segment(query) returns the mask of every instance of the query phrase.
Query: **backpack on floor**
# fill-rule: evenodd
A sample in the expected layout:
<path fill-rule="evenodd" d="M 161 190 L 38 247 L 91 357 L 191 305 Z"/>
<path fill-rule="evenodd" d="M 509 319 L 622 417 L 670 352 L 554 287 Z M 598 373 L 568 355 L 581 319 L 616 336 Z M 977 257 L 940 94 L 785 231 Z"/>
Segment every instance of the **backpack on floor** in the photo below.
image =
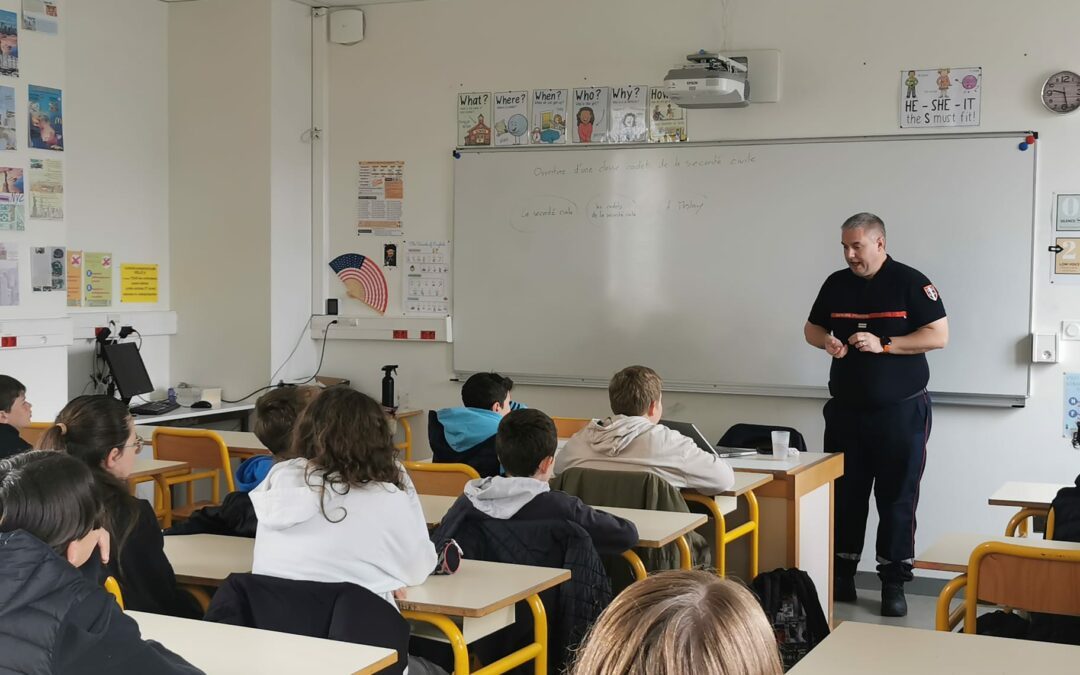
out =
<path fill-rule="evenodd" d="M 794 665 L 829 634 L 829 627 L 812 580 L 805 572 L 796 568 L 775 570 L 760 574 L 753 580 L 752 586 L 773 627 L 785 671 Z"/>

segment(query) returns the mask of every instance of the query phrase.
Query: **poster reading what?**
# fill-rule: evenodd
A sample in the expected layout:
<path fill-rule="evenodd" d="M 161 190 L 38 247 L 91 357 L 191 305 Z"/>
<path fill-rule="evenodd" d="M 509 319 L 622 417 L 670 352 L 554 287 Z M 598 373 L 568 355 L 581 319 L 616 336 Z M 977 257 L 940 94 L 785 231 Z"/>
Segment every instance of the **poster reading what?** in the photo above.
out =
<path fill-rule="evenodd" d="M 491 146 L 492 133 L 491 126 L 492 111 L 491 102 L 492 97 L 490 93 L 483 92 L 479 93 L 462 93 L 458 95 L 458 147 Z"/>

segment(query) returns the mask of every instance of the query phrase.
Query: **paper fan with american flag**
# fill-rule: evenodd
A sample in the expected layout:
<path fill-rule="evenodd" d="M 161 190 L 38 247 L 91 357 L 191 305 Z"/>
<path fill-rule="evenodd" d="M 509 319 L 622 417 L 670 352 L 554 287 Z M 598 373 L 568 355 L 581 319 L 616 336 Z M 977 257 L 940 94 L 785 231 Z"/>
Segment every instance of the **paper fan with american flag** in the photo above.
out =
<path fill-rule="evenodd" d="M 364 303 L 381 314 L 385 313 L 388 301 L 388 290 L 386 280 L 380 268 L 371 258 L 355 253 L 349 253 L 338 256 L 328 264 L 345 285 L 348 295 Z"/>

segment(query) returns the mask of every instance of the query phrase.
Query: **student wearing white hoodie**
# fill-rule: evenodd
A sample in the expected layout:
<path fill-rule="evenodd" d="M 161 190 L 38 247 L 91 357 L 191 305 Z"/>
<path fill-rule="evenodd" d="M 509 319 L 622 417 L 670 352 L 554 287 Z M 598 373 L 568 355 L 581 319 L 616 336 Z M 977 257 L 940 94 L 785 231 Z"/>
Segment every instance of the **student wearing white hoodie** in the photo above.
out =
<path fill-rule="evenodd" d="M 364 587 L 393 603 L 393 595 L 405 587 L 422 583 L 436 566 L 437 557 L 415 489 L 403 468 L 395 461 L 391 434 L 382 408 L 370 397 L 342 386 L 326 390 L 307 407 L 297 426 L 292 452 L 300 457 L 276 463 L 263 481 L 249 494 L 258 519 L 252 572 L 287 579 L 327 582 L 350 582 Z"/>
<path fill-rule="evenodd" d="M 617 373 L 609 383 L 609 397 L 613 415 L 601 420 L 594 420 L 570 438 L 555 460 L 555 474 L 577 467 L 592 469 L 651 472 L 677 488 L 693 488 L 704 494 L 716 494 L 734 486 L 734 475 L 730 466 L 721 458 L 698 447 L 692 439 L 658 423 L 662 416 L 662 380 L 653 369 L 642 366 L 630 366 Z"/>

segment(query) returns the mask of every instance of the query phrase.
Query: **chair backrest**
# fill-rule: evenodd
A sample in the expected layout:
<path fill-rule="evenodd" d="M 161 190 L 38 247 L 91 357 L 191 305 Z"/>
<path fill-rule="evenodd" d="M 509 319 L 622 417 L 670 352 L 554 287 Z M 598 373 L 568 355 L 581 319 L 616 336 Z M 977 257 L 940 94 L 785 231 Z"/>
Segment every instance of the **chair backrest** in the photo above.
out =
<path fill-rule="evenodd" d="M 556 427 L 558 438 L 569 438 L 586 426 L 593 420 L 585 418 L 552 417 Z"/>
<path fill-rule="evenodd" d="M 229 576 L 215 594 L 203 620 L 392 649 L 398 652 L 398 661 L 380 673 L 402 673 L 408 664 L 409 625 L 394 606 L 373 592 L 354 584 L 288 580 L 264 575 L 234 573 Z"/>
<path fill-rule="evenodd" d="M 981 600 L 995 604 L 1035 612 L 1075 616 L 1080 614 L 1080 550 L 1057 550 L 1035 545 L 1026 545 L 991 541 L 979 545 L 972 551 L 968 565 L 968 581 L 965 593 L 965 632 L 976 633 L 977 602 Z"/>
<path fill-rule="evenodd" d="M 681 492 L 658 476 L 647 471 L 614 471 L 575 467 L 564 471 L 550 481 L 552 489 L 561 490 L 579 498 L 589 506 L 600 506 L 689 512 Z"/>
<path fill-rule="evenodd" d="M 801 433 L 791 427 L 742 423 L 738 423 L 730 427 L 719 440 L 717 445 L 725 447 L 748 448 L 763 450 L 767 449 L 771 450 L 771 431 L 788 431 L 790 435 L 789 446 L 801 452 L 806 452 L 807 448 L 804 438 Z"/>
<path fill-rule="evenodd" d="M 122 593 L 117 581 L 113 576 L 109 576 L 105 579 L 104 586 L 105 590 L 113 596 L 122 611 L 125 608 Z"/>
<path fill-rule="evenodd" d="M 28 443 L 36 447 L 37 443 L 40 438 L 50 427 L 54 426 L 54 422 L 31 422 L 29 426 L 22 428 L 19 432 L 20 437 Z"/>
<path fill-rule="evenodd" d="M 189 429 L 166 427 L 156 427 L 151 440 L 155 459 L 187 462 L 195 469 L 221 470 L 225 475 L 228 491 L 232 493 L 236 489 L 231 469 L 227 446 L 221 436 L 212 430 L 202 429 Z"/>
<path fill-rule="evenodd" d="M 465 484 L 470 480 L 481 478 L 479 474 L 473 467 L 465 464 L 447 463 L 405 462 L 403 464 L 407 470 L 417 492 L 421 494 L 456 497 L 462 495 Z"/>

